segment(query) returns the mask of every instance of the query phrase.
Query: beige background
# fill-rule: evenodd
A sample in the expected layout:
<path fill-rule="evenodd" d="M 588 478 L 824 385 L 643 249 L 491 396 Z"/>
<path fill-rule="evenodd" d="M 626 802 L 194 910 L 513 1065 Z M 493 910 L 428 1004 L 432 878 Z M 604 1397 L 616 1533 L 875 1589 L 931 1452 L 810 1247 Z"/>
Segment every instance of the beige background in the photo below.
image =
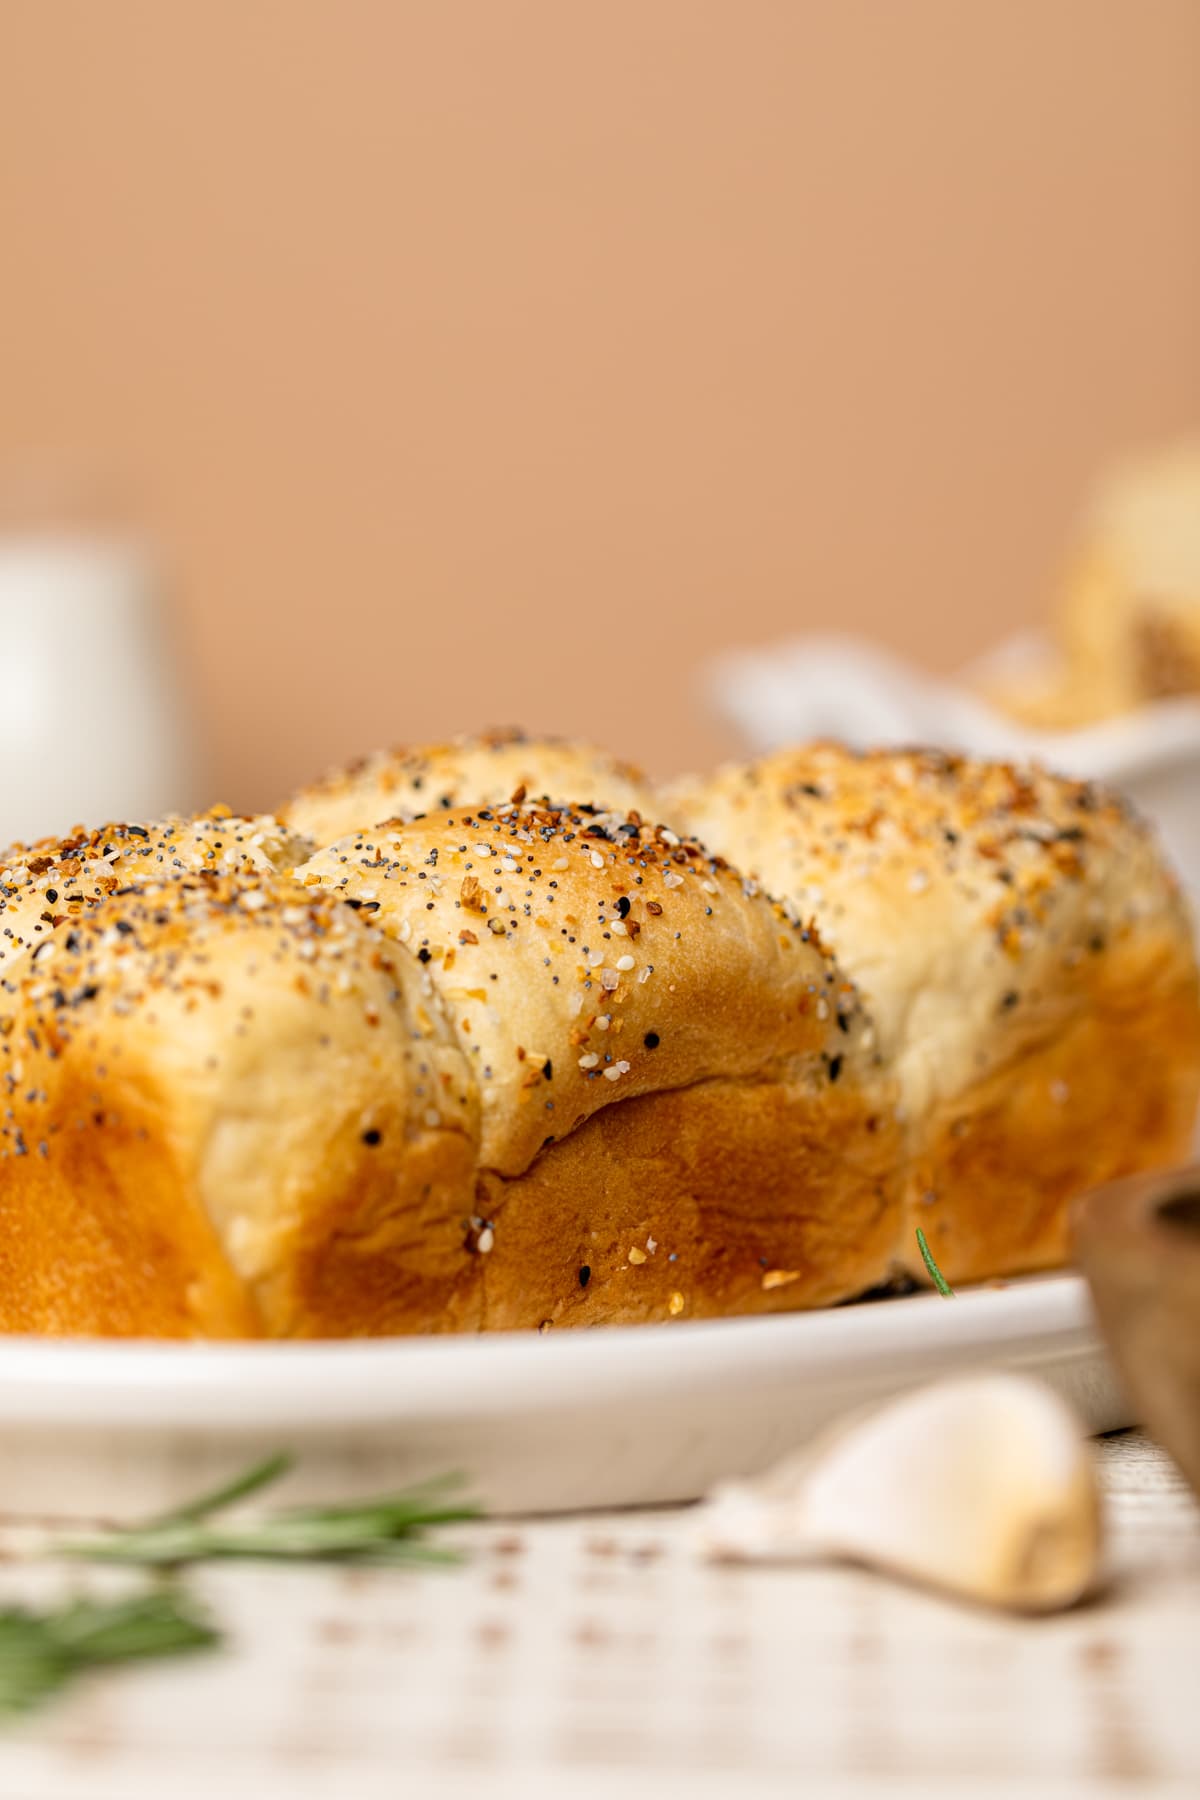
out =
<path fill-rule="evenodd" d="M 166 546 L 176 571 L 188 665 L 210 739 L 214 789 L 236 803 L 260 803 L 330 759 L 374 742 L 510 720 L 595 735 L 666 769 L 720 747 L 696 697 L 695 670 L 715 647 L 821 624 L 852 625 L 946 668 L 1043 607 L 1078 495 L 1099 460 L 1200 418 L 1200 3 L 1196 0 L 638 0 L 634 3 L 233 0 L 0 1 L 0 462 L 10 474 L 46 457 L 115 481 Z"/>

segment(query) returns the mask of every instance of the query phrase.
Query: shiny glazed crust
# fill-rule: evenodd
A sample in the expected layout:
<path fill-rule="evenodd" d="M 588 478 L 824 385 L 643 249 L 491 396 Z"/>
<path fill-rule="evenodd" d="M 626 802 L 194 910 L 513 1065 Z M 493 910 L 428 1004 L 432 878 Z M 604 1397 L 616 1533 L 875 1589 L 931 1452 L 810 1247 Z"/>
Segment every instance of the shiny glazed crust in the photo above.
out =
<path fill-rule="evenodd" d="M 919 1277 L 914 1228 L 921 1223 L 945 1273 L 960 1280 L 1052 1266 L 1066 1257 L 1066 1204 L 1073 1195 L 1104 1179 L 1187 1156 L 1200 1088 L 1200 1019 L 1195 958 L 1186 906 L 1147 829 L 1113 797 L 1094 787 L 1023 769 L 920 751 L 857 755 L 837 745 L 813 745 L 676 787 L 664 809 L 805 912 L 811 910 L 870 1011 L 884 1060 L 895 1072 L 906 1133 L 907 1199 L 900 1262 Z"/>

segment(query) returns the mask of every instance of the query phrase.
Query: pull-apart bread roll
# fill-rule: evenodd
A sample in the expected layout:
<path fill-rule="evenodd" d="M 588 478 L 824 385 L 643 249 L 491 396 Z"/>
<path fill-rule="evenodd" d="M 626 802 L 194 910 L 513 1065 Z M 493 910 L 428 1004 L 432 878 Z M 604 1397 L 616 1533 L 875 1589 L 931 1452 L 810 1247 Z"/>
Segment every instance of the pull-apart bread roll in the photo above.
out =
<path fill-rule="evenodd" d="M 175 817 L 149 824 L 112 823 L 93 830 L 81 828 L 68 837 L 14 845 L 0 853 L 0 1011 L 12 996 L 11 978 L 17 965 L 61 926 L 84 918 L 117 890 L 143 880 L 168 881 L 185 874 L 288 873 L 315 847 L 270 816 L 236 817 L 225 807 L 216 807 L 196 818 Z"/>
<path fill-rule="evenodd" d="M 650 1320 L 819 1305 L 858 1293 L 889 1275 L 900 1223 L 894 1100 L 877 1065 L 856 994 L 813 932 L 699 846 L 625 814 L 513 806 L 454 809 L 345 837 L 297 871 L 301 882 L 330 891 L 373 920 L 430 978 L 480 1097 L 480 1172 L 464 1240 L 482 1279 L 482 1325 L 489 1328 Z"/>
<path fill-rule="evenodd" d="M 556 804 L 592 803 L 620 809 L 635 808 L 652 815 L 654 809 L 649 785 L 637 769 L 594 747 L 512 731 L 494 731 L 474 738 L 460 737 L 441 745 L 374 753 L 335 772 L 290 800 L 279 813 L 294 830 L 324 845 L 350 832 L 369 828 L 385 820 L 412 817 L 466 804 L 489 806 L 526 798 Z"/>
<path fill-rule="evenodd" d="M 470 1203 L 476 1155 L 475 1102 L 464 1055 L 449 1038 L 420 965 L 339 900 L 280 877 L 242 871 L 223 875 L 181 872 L 173 880 L 133 879 L 81 908 L 19 962 L 6 984 L 0 1056 L 8 1109 L 0 1133 L 0 1330 L 117 1335 L 335 1335 L 444 1326 L 457 1320 L 464 1277 L 460 1215 Z"/>
<path fill-rule="evenodd" d="M 1054 1266 L 1067 1254 L 1067 1200 L 1098 1182 L 1187 1156 L 1200 1088 L 1200 1024 L 1196 966 L 1187 908 L 1147 829 L 1119 801 L 1096 787 L 1022 769 L 922 751 L 858 754 L 832 744 L 779 753 L 675 790 L 664 810 L 804 913 L 813 911 L 842 966 L 859 985 L 898 1083 L 909 1165 L 904 1261 L 917 1274 L 915 1226 L 922 1224 L 943 1271 L 962 1279 Z"/>

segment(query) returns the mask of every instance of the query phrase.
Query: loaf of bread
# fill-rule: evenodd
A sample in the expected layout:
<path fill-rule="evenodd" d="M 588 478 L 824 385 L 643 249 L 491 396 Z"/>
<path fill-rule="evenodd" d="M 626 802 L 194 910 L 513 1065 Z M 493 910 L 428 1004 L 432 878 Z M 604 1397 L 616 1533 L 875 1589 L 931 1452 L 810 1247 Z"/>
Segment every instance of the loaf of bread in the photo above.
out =
<path fill-rule="evenodd" d="M 1054 1266 L 1065 1260 L 1067 1201 L 1100 1181 L 1187 1157 L 1200 1089 L 1200 1019 L 1196 965 L 1187 908 L 1147 829 L 1118 800 L 1091 785 L 929 751 L 856 754 L 835 745 L 814 745 L 678 785 L 663 802 L 667 817 L 699 835 L 820 927 L 870 1011 L 878 1050 L 896 1079 L 905 1132 L 906 1204 L 897 1260 L 920 1275 L 914 1227 L 922 1225 L 942 1270 L 960 1280 Z"/>
<path fill-rule="evenodd" d="M 288 800 L 279 813 L 292 829 L 322 844 L 393 818 L 409 819 L 461 804 L 496 805 L 512 800 L 541 800 L 551 804 L 594 804 L 622 810 L 635 808 L 652 817 L 655 803 L 652 788 L 638 769 L 597 748 L 548 737 L 534 737 L 515 730 L 496 730 L 473 737 L 459 737 L 440 745 L 375 753 L 356 761 Z"/>
<path fill-rule="evenodd" d="M 511 736 L 402 755 L 292 804 L 285 822 L 227 814 L 103 828 L 8 851 L 0 860 L 0 1330 L 103 1335 L 328 1337 L 657 1321 L 828 1305 L 921 1269 L 917 1225 L 953 1280 L 1050 1267 L 1064 1259 L 1066 1203 L 1093 1183 L 1185 1155 L 1200 1093 L 1200 997 L 1186 909 L 1147 832 L 1117 801 L 1088 785 L 927 752 L 856 755 L 830 744 L 788 752 L 659 794 L 600 752 Z M 532 796 L 570 780 L 596 797 L 560 806 Z"/>

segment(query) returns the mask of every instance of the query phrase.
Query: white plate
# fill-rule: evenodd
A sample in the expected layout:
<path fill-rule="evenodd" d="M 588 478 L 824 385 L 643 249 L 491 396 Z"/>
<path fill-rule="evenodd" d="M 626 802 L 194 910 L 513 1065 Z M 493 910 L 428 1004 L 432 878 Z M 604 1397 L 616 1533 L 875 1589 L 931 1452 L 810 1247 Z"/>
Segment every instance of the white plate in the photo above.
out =
<path fill-rule="evenodd" d="M 1047 1379 L 1073 1403 L 1092 1432 L 1131 1422 L 1097 1338 L 1083 1280 L 1065 1274 L 961 1293 L 953 1300 L 926 1294 L 811 1313 L 729 1321 L 553 1333 L 299 1344 L 181 1345 L 12 1339 L 0 1342 L 0 1463 L 3 1509 L 65 1516 L 99 1512 L 120 1516 L 172 1504 L 267 1452 L 288 1448 L 299 1460 L 280 1497 L 357 1496 L 449 1470 L 462 1471 L 475 1495 L 497 1511 L 549 1511 L 690 1499 L 721 1478 L 756 1472 L 846 1411 L 932 1377 L 983 1364 L 1023 1369 Z"/>

